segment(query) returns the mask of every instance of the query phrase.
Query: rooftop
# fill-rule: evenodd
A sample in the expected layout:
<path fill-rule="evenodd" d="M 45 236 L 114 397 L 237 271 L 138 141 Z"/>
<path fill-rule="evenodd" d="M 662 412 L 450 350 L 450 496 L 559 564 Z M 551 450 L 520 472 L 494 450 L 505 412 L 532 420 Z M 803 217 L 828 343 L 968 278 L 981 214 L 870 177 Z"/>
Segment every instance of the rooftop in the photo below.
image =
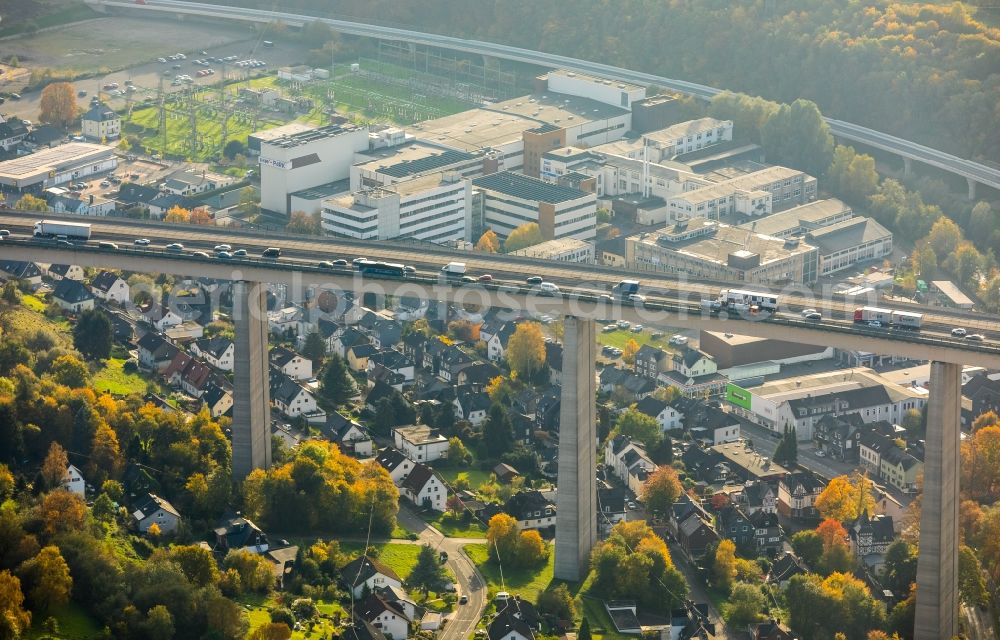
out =
<path fill-rule="evenodd" d="M 594 195 L 572 188 L 548 183 L 522 174 L 505 171 L 484 176 L 473 180 L 473 184 L 482 188 L 527 200 L 550 203 L 561 203 Z"/>
<path fill-rule="evenodd" d="M 264 141 L 265 144 L 276 147 L 287 149 L 305 145 L 320 140 L 331 138 L 358 130 L 354 125 L 343 125 L 336 124 L 315 128 L 310 128 L 306 130 L 289 133 Z"/>
<path fill-rule="evenodd" d="M 890 396 L 902 394 L 911 397 L 922 397 L 921 395 L 897 384 L 868 368 L 849 368 L 769 381 L 751 389 L 755 395 L 767 398 L 776 403 L 808 396 L 819 396 L 824 394 L 843 393 L 851 390 L 875 387 L 884 387 Z"/>
<path fill-rule="evenodd" d="M 724 121 L 709 117 L 705 117 L 676 124 L 660 130 L 649 132 L 643 135 L 643 138 L 666 145 L 673 145 L 677 139 L 682 138 L 729 125 L 733 125 L 731 121 Z"/>
<path fill-rule="evenodd" d="M 805 236 L 809 241 L 818 246 L 822 254 L 832 254 L 843 250 L 892 237 L 892 233 L 874 219 L 862 217 L 855 217 L 810 232 Z"/>
<path fill-rule="evenodd" d="M 362 169 L 369 170 L 395 178 L 403 178 L 445 168 L 461 162 L 472 160 L 476 157 L 468 152 L 449 149 L 443 149 L 431 145 L 419 143 L 410 143 L 405 145 L 390 148 L 370 160 L 358 163 Z"/>
<path fill-rule="evenodd" d="M 759 265 L 753 267 L 763 266 L 769 263 L 812 251 L 814 246 L 801 241 L 793 246 L 780 239 L 760 234 L 748 234 L 746 230 L 725 224 L 711 222 L 715 233 L 706 233 L 692 238 L 675 241 L 676 235 L 670 230 L 647 232 L 629 237 L 628 241 L 657 247 L 721 265 L 730 265 L 730 255 L 747 256 L 753 254 L 760 255 Z M 688 229 L 695 229 L 704 226 L 704 218 L 694 218 L 689 222 Z"/>
<path fill-rule="evenodd" d="M 511 252 L 511 255 L 515 255 L 544 258 L 555 255 L 576 251 L 588 249 L 592 252 L 594 247 L 591 242 L 573 238 L 560 238 L 546 241 Z"/>
<path fill-rule="evenodd" d="M 646 89 L 643 86 L 618 80 L 614 80 L 567 69 L 556 69 L 547 73 L 547 76 L 561 76 L 591 81 L 597 83 L 603 84 L 625 90 L 635 90 Z"/>
<path fill-rule="evenodd" d="M 271 141 L 285 136 L 297 134 L 313 130 L 316 126 L 295 122 L 284 125 L 252 133 L 249 137 L 255 138 L 261 141 Z"/>
<path fill-rule="evenodd" d="M 297 197 L 309 200 L 319 200 L 349 191 L 350 185 L 349 179 L 345 179 L 327 183 L 314 187 L 290 193 L 291 197 Z"/>
<path fill-rule="evenodd" d="M 787 469 L 754 451 L 748 451 L 742 442 L 733 442 L 712 447 L 711 449 L 721 454 L 730 461 L 746 470 L 754 476 L 761 477 L 782 476 L 788 473 Z"/>
<path fill-rule="evenodd" d="M 40 173 L 46 173 L 59 170 L 72 163 L 88 162 L 98 156 L 112 154 L 113 147 L 99 144 L 72 142 L 55 147 L 43 149 L 34 153 L 9 160 L 0 162 L 0 178 L 22 179 L 34 176 Z"/>
<path fill-rule="evenodd" d="M 760 234 L 778 236 L 788 235 L 804 227 L 817 226 L 824 226 L 827 219 L 844 216 L 848 218 L 852 215 L 850 207 L 838 199 L 827 199 L 817 200 L 740 225 L 744 229 L 751 229 Z"/>

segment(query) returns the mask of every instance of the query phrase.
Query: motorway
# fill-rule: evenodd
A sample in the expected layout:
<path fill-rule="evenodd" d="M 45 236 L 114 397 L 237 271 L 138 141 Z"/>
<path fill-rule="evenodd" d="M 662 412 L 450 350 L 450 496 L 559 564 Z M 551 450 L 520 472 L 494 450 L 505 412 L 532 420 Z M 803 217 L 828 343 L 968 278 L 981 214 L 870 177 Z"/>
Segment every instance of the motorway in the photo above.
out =
<path fill-rule="evenodd" d="M 622 279 L 636 274 L 618 269 L 510 256 L 461 252 L 442 247 L 394 241 L 377 243 L 329 237 L 284 236 L 188 225 L 172 225 L 115 218 L 85 218 L 93 230 L 92 242 L 78 247 L 60 247 L 49 241 L 36 241 L 29 236 L 38 214 L 0 212 L 0 229 L 8 229 L 14 234 L 0 245 L 0 257 L 12 254 L 39 261 L 41 252 L 53 254 L 47 261 L 69 261 L 86 266 L 101 266 L 232 279 L 238 270 L 247 278 L 273 282 L 297 282 L 297 286 L 344 283 L 345 287 L 356 287 L 351 269 L 319 269 L 317 261 L 361 256 L 411 265 L 417 269 L 417 276 L 393 283 L 378 278 L 388 294 L 390 286 L 405 292 L 419 287 L 423 295 L 520 309 L 545 307 L 556 314 L 607 319 L 623 319 L 653 325 L 722 331 L 882 353 L 890 352 L 922 360 L 940 360 L 994 367 L 1000 366 L 1000 324 L 995 316 L 974 316 L 962 311 L 926 310 L 922 332 L 857 327 L 849 318 L 854 305 L 831 299 L 793 298 L 790 292 L 782 292 L 784 313 L 757 322 L 702 313 L 700 300 L 716 297 L 723 284 L 688 281 L 658 273 L 640 273 L 647 302 L 640 305 L 610 303 L 597 297 Z M 284 249 L 280 262 L 252 258 L 229 261 L 165 252 L 159 248 L 171 242 L 182 242 L 188 251 L 195 249 L 209 252 L 221 241 L 256 252 L 271 245 Z M 442 288 L 435 279 L 440 266 L 454 259 L 467 263 L 471 275 L 492 274 L 498 283 Z M 523 283 L 527 274 L 538 275 L 564 289 L 561 295 L 545 297 Z M 950 327 L 959 325 L 983 334 L 987 341 L 976 344 L 949 336 Z M 804 322 L 796 312 L 807 305 L 824 311 L 823 322 Z M 150 249 L 136 249 L 131 242 L 140 236 L 151 239 Z M 119 251 L 97 247 L 96 240 L 118 242 Z M 799 286 L 798 293 L 812 293 Z"/>
<path fill-rule="evenodd" d="M 137 11 L 162 12 L 267 23 L 278 20 L 290 25 L 301 25 L 320 20 L 342 33 L 375 38 L 396 40 L 476 54 L 552 68 L 563 68 L 643 85 L 657 85 L 706 100 L 723 90 L 704 85 L 564 56 L 477 40 L 470 40 L 404 29 L 277 11 L 268 11 L 177 0 L 152 0 L 140 6 L 129 0 L 86 0 L 96 8 L 122 8 Z M 958 175 L 995 189 L 1000 189 L 1000 169 L 965 159 L 894 136 L 861 126 L 830 118 L 825 118 L 834 136 L 886 150 Z"/>

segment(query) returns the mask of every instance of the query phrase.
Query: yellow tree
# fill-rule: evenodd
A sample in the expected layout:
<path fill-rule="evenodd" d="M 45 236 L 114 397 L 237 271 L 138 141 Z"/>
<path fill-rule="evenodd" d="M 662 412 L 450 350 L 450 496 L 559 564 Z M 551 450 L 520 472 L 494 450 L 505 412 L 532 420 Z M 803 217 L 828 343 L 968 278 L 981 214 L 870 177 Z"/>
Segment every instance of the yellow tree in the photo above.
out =
<path fill-rule="evenodd" d="M 202 225 L 211 225 L 214 221 L 208 209 L 204 207 L 196 207 L 190 211 L 189 221 L 191 224 Z"/>
<path fill-rule="evenodd" d="M 544 241 L 538 224 L 531 222 L 519 226 L 511 232 L 504 244 L 505 251 L 509 253 L 513 251 L 537 244 Z"/>
<path fill-rule="evenodd" d="M 186 223 L 190 222 L 191 216 L 191 212 L 187 209 L 176 205 L 169 209 L 164 217 L 164 222 L 175 223 Z"/>
<path fill-rule="evenodd" d="M 500 513 L 490 519 L 486 536 L 490 554 L 494 558 L 499 558 L 501 562 L 506 562 L 514 559 L 518 548 L 519 535 L 516 520 L 508 514 Z"/>
<path fill-rule="evenodd" d="M 624 346 L 622 358 L 625 363 L 630 365 L 634 364 L 636 355 L 641 346 L 633 339 L 629 339 Z"/>
<path fill-rule="evenodd" d="M 24 597 L 19 579 L 6 570 L 2 570 L 0 574 L 0 630 L 5 638 L 18 638 L 27 630 L 31 623 L 31 614 L 23 608 Z"/>
<path fill-rule="evenodd" d="M 481 236 L 476 245 L 476 249 L 490 253 L 498 253 L 500 245 L 499 239 L 495 232 L 491 229 L 487 229 Z"/>
<path fill-rule="evenodd" d="M 30 194 L 25 194 L 15 203 L 14 207 L 16 210 L 27 211 L 35 211 L 44 212 L 48 211 L 48 203 L 42 198 L 36 197 Z"/>
<path fill-rule="evenodd" d="M 529 378 L 544 366 L 546 359 L 545 345 L 540 323 L 532 322 L 525 322 L 518 325 L 508 342 L 506 357 L 513 376 L 519 379 Z"/>
<path fill-rule="evenodd" d="M 815 505 L 817 509 L 824 518 L 831 518 L 840 522 L 846 522 L 856 519 L 863 510 L 867 510 L 869 514 L 876 514 L 875 503 L 872 491 L 872 482 L 866 478 L 856 474 L 850 478 L 846 475 L 833 478 L 816 500 Z"/>
<path fill-rule="evenodd" d="M 663 514 L 667 512 L 682 492 L 682 487 L 676 470 L 668 466 L 661 466 L 647 478 L 642 487 L 641 495 L 643 503 L 651 512 Z"/>
<path fill-rule="evenodd" d="M 57 442 L 53 442 L 50 447 L 42 466 L 41 473 L 46 488 L 51 489 L 60 486 L 64 479 L 68 468 L 68 457 L 62 446 Z"/>
<path fill-rule="evenodd" d="M 73 583 L 68 566 L 61 554 L 57 546 L 46 546 L 36 556 L 22 563 L 19 571 L 28 586 L 27 592 L 32 604 L 32 609 L 36 612 L 44 612 L 68 602 Z"/>
<path fill-rule="evenodd" d="M 713 564 L 713 575 L 716 586 L 722 588 L 728 592 L 731 588 L 736 576 L 736 564 L 735 545 L 733 541 L 724 538 L 718 545 L 715 554 Z"/>
<path fill-rule="evenodd" d="M 43 89 L 40 100 L 40 112 L 39 119 L 43 122 L 47 122 L 58 127 L 64 128 L 71 124 L 77 117 L 77 105 L 75 91 L 73 85 L 67 82 L 56 82 L 48 85 Z"/>

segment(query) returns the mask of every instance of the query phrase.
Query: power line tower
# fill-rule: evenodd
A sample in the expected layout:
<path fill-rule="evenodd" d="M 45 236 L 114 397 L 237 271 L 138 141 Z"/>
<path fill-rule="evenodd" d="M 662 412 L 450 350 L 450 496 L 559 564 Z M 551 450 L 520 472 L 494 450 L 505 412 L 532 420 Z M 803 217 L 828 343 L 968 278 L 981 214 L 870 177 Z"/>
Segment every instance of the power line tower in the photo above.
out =
<path fill-rule="evenodd" d="M 159 128 L 162 138 L 161 154 L 165 155 L 167 150 L 167 140 L 168 136 L 167 131 L 166 112 L 165 99 L 163 87 L 163 79 L 161 75 L 158 82 L 157 99 L 159 114 Z"/>
<path fill-rule="evenodd" d="M 226 76 L 225 63 L 223 63 L 221 69 L 221 77 L 219 85 L 219 93 L 220 107 L 222 110 L 221 136 L 219 144 L 220 159 L 227 143 L 228 133 L 228 121 L 232 111 L 227 103 L 226 86 L 225 82 Z"/>
<path fill-rule="evenodd" d="M 188 94 L 188 110 L 190 134 L 190 154 L 192 159 L 196 156 L 198 149 L 197 138 L 198 140 L 197 125 L 197 103 L 192 94 Z"/>

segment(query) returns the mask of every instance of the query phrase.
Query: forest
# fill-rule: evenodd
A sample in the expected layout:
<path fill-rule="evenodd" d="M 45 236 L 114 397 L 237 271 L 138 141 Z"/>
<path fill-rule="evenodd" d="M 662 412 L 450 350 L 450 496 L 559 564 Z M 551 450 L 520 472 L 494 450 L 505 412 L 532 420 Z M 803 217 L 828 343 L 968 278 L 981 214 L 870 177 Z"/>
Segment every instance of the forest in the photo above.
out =
<path fill-rule="evenodd" d="M 428 0 L 419 4 L 380 0 L 285 0 L 282 10 L 359 20 L 485 40 L 573 56 L 746 93 L 789 104 L 800 97 L 816 102 L 824 114 L 899 135 L 967 158 L 996 160 L 1000 155 L 1000 131 L 993 125 L 1000 116 L 1000 31 L 974 20 L 967 5 L 906 3 L 889 1 L 759 0 L 737 3 L 720 0 L 575 0 L 550 4 L 523 0 Z M 273 3 L 264 0 L 227 0 L 231 3 L 271 9 Z"/>

